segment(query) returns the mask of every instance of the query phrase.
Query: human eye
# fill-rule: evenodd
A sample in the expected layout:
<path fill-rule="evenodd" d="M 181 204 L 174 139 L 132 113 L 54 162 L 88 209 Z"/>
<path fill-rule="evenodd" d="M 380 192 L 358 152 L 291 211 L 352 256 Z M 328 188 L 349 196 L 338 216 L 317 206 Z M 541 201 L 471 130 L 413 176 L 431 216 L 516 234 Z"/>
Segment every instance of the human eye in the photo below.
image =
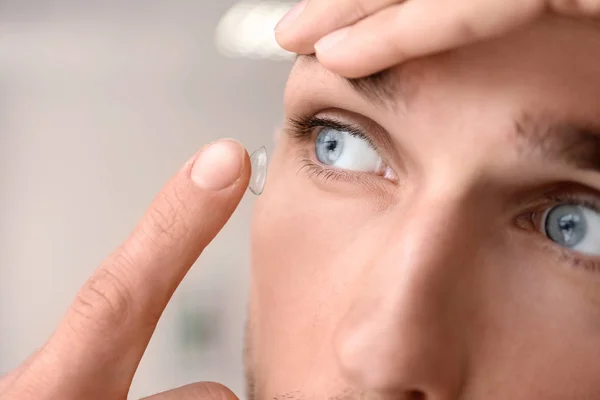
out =
<path fill-rule="evenodd" d="M 323 127 L 317 135 L 315 142 L 315 154 L 318 161 L 325 165 L 341 169 L 350 171 L 381 174 L 386 167 L 381 156 L 378 153 L 365 138 L 353 134 L 346 130 L 340 130 L 335 128 Z"/>
<path fill-rule="evenodd" d="M 316 175 L 325 175 L 328 179 L 335 178 L 349 178 L 356 175 L 365 174 L 378 176 L 393 182 L 397 180 L 396 173 L 388 166 L 371 137 L 361 128 L 349 123 L 343 122 L 339 118 L 311 117 L 306 119 L 293 119 L 292 123 L 294 135 L 309 143 L 307 154 L 305 158 L 305 166 Z"/>
<path fill-rule="evenodd" d="M 535 206 L 535 210 L 522 216 L 526 219 L 519 222 L 519 227 L 530 229 L 537 234 L 542 236 L 550 243 L 554 249 L 560 250 L 560 260 L 565 261 L 571 261 L 573 265 L 579 266 L 583 265 L 587 269 L 600 270 L 600 200 L 588 190 L 565 190 L 557 191 L 553 190 L 545 193 Z"/>

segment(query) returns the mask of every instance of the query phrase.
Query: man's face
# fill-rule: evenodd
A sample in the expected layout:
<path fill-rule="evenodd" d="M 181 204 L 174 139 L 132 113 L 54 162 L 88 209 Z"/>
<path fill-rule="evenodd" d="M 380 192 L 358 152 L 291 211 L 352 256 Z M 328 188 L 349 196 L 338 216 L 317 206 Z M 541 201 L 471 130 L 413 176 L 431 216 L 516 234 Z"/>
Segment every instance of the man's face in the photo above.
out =
<path fill-rule="evenodd" d="M 250 395 L 257 399 L 292 399 L 531 400 L 598 399 L 600 390 L 600 212 L 600 140 L 593 128 L 600 125 L 600 31 L 596 26 L 549 18 L 512 36 L 413 62 L 368 79 L 351 83 L 323 69 L 314 58 L 301 56 L 291 72 L 285 98 L 287 122 L 271 161 L 266 190 L 258 201 L 253 230 L 253 274 L 248 331 L 248 374 Z"/>

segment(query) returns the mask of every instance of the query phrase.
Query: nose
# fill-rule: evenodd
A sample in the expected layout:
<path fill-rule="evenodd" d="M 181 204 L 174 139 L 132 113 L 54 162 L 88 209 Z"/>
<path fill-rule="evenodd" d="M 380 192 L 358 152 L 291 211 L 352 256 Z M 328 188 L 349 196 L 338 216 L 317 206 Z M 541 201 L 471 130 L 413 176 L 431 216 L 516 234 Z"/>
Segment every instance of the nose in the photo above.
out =
<path fill-rule="evenodd" d="M 364 391 L 370 393 L 385 393 L 395 399 L 426 400 L 456 399 L 463 383 L 467 359 L 466 336 L 468 319 L 474 300 L 472 268 L 476 255 L 474 239 L 477 235 L 477 219 L 464 200 L 460 198 L 441 200 L 439 195 L 429 201 L 421 199 L 413 205 L 398 212 L 393 228 L 385 231 L 386 240 L 380 240 L 369 265 L 364 268 L 365 274 L 357 284 L 354 299 L 339 326 L 335 338 L 335 347 L 340 366 L 347 379 Z"/>

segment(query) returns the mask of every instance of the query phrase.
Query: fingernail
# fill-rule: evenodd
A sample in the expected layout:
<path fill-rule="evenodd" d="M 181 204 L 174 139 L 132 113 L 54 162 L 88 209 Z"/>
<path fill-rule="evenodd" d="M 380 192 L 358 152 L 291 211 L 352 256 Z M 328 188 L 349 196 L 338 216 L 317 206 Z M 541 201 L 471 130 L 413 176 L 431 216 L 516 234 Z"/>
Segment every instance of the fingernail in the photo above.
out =
<path fill-rule="evenodd" d="M 325 52 L 334 47 L 344 40 L 347 37 L 351 27 L 346 27 L 333 32 L 319 40 L 314 46 L 317 53 Z"/>
<path fill-rule="evenodd" d="M 223 139 L 209 145 L 201 150 L 195 161 L 191 171 L 191 179 L 199 186 L 204 189 L 216 191 L 224 189 L 232 185 L 240 176 L 244 161 L 244 152 L 243 148 L 237 141 L 230 139 Z"/>
<path fill-rule="evenodd" d="M 287 12 L 284 16 L 278 23 L 275 28 L 275 31 L 278 32 L 283 30 L 289 27 L 298 17 L 302 13 L 306 6 L 307 1 L 304 0 L 294 6 L 291 10 Z"/>

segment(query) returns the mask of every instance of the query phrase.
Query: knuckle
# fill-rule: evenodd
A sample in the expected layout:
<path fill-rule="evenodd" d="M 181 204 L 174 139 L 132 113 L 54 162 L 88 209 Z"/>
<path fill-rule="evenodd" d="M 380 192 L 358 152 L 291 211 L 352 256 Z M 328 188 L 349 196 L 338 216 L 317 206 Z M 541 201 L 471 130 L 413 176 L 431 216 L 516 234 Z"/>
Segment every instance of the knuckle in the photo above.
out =
<path fill-rule="evenodd" d="M 129 288 L 122 277 L 114 272 L 107 268 L 102 268 L 94 274 L 77 295 L 72 307 L 73 312 L 77 313 L 82 317 L 87 329 L 93 329 L 99 331 L 112 331 L 119 328 L 124 325 L 131 315 L 132 302 Z M 117 263 L 122 263 L 126 261 L 117 259 Z M 73 327 L 77 330 L 78 327 Z"/>
<path fill-rule="evenodd" d="M 189 230 L 184 216 L 187 210 L 186 204 L 182 195 L 179 190 L 175 189 L 169 193 L 160 195 L 155 204 L 148 212 L 147 217 L 142 225 L 142 231 L 144 235 L 157 245 L 164 244 L 168 246 L 171 243 L 180 241 L 186 235 Z"/>
<path fill-rule="evenodd" d="M 149 211 L 147 220 L 147 224 L 145 224 L 146 233 L 151 237 L 157 236 L 158 237 L 169 235 L 175 222 L 176 206 L 167 198 L 165 196 L 161 196 L 162 198 L 160 203 L 161 207 L 152 207 Z"/>

